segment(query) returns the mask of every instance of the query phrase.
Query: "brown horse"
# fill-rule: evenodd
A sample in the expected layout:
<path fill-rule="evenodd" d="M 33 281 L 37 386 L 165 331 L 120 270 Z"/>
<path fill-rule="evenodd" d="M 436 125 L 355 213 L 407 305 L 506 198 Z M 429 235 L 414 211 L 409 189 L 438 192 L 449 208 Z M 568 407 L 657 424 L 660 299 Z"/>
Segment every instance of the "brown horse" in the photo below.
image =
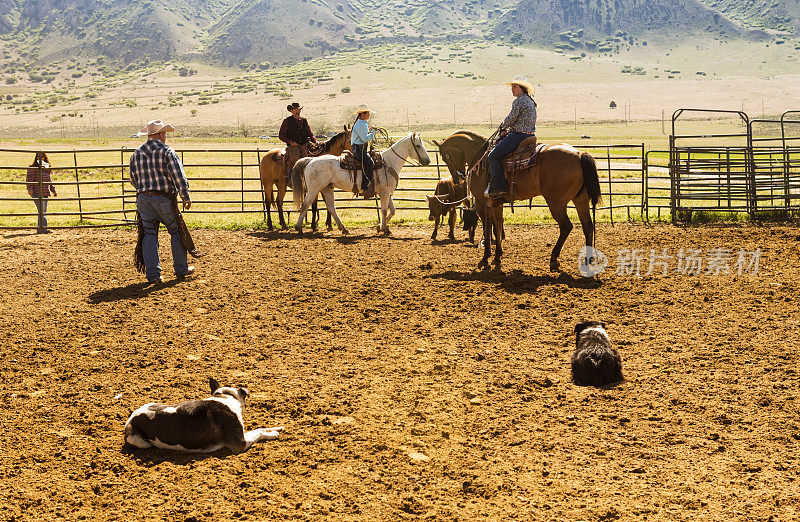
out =
<path fill-rule="evenodd" d="M 594 158 L 588 152 L 581 152 L 566 143 L 548 146 L 540 152 L 535 165 L 518 173 L 514 193 L 514 200 L 527 200 L 540 195 L 544 197 L 552 216 L 558 222 L 560 233 L 551 253 L 550 270 L 556 272 L 559 268 L 558 258 L 564 243 L 573 227 L 567 213 L 567 204 L 572 201 L 577 211 L 583 230 L 587 247 L 593 247 L 594 231 L 594 213 L 601 196 L 598 174 Z M 488 260 L 491 254 L 491 239 L 493 230 L 496 241 L 494 264 L 498 269 L 501 263 L 502 247 L 503 202 L 486 198 L 486 204 L 484 225 L 484 254 L 478 266 L 488 268 Z M 488 161 L 483 160 L 476 172 L 474 185 L 487 186 Z M 591 201 L 592 215 L 588 210 Z M 586 263 L 592 263 L 591 257 Z"/>
<path fill-rule="evenodd" d="M 287 187 L 287 178 L 284 161 L 285 147 L 273 149 L 266 153 L 260 162 L 259 168 L 262 186 L 267 213 L 267 226 L 269 230 L 273 230 L 270 208 L 274 204 L 277 208 L 281 229 L 288 228 L 284 218 L 283 203 Z M 331 154 L 338 155 L 344 151 L 350 149 L 350 129 L 345 125 L 343 130 L 328 140 L 321 143 L 313 149 L 313 155 Z M 273 196 L 273 186 L 277 186 L 277 199 Z M 313 212 L 316 214 L 316 207 Z"/>

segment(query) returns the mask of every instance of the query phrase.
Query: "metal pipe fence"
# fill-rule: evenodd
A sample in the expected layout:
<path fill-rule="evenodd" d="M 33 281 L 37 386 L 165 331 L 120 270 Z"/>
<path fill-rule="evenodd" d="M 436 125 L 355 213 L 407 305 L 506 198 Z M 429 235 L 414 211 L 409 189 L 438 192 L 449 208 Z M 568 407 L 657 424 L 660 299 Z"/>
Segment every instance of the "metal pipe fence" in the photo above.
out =
<path fill-rule="evenodd" d="M 603 144 L 583 143 L 577 148 L 590 152 L 596 160 L 604 204 L 598 208 L 598 218 L 613 223 L 618 219 L 677 220 L 691 218 L 692 212 L 748 213 L 751 218 L 767 212 L 800 212 L 800 111 L 788 111 L 777 119 L 751 119 L 742 111 L 715 111 L 703 109 L 681 109 L 674 112 L 668 150 L 645 150 L 644 144 Z M 133 148 L 101 148 L 93 149 L 48 150 L 52 183 L 59 195 L 49 200 L 48 218 L 53 218 L 49 228 L 125 226 L 135 223 L 135 190 L 130 184 L 128 161 Z M 185 213 L 202 225 L 224 224 L 242 214 L 248 219 L 266 219 L 267 207 L 259 172 L 259 163 L 270 148 L 243 149 L 208 148 L 177 150 L 186 170 L 193 198 L 193 207 Z M 28 183 L 24 177 L 37 150 L 0 149 L 0 229 L 31 229 L 43 217 L 23 191 Z M 450 174 L 437 149 L 431 149 L 432 165 L 425 166 L 406 164 L 400 173 L 400 183 L 393 197 L 397 210 L 408 218 L 425 219 L 428 208 L 424 194 L 433 194 L 437 181 Z M 687 114 L 722 115 L 740 121 L 741 131 L 710 134 L 678 132 Z M 336 209 L 362 216 L 377 209 L 377 203 L 354 197 L 350 192 L 336 190 Z M 515 203 L 512 209 L 534 212 L 534 218 L 548 216 L 545 202 L 537 199 Z M 293 213 L 287 201 L 287 218 Z M 291 200 L 291 189 L 287 189 L 286 199 Z"/>
<path fill-rule="evenodd" d="M 128 161 L 133 148 L 99 148 L 95 149 L 46 151 L 50 159 L 52 177 L 59 196 L 49 199 L 48 218 L 54 218 L 48 228 L 103 227 L 131 225 L 135 223 L 136 193 L 130 182 Z M 184 165 L 191 188 L 193 206 L 185 214 L 206 220 L 228 215 L 259 215 L 266 220 L 266 205 L 258 168 L 263 155 L 271 149 L 209 149 L 176 149 Z M 596 158 L 604 200 L 599 215 L 614 221 L 616 215 L 630 219 L 643 210 L 644 162 L 644 145 L 602 145 L 582 144 L 580 148 L 591 152 Z M 0 149 L 0 229 L 35 229 L 39 214 L 24 193 L 26 162 L 33 158 L 37 151 L 22 149 Z M 431 149 L 432 164 L 425 167 L 407 163 L 400 173 L 400 183 L 393 197 L 398 211 L 421 213 L 428 210 L 425 194 L 433 194 L 437 182 L 449 172 L 437 149 Z M 352 193 L 336 190 L 336 210 L 353 211 L 371 211 L 377 208 L 375 202 L 353 197 Z M 525 204 L 515 203 L 515 209 L 547 209 L 546 203 L 532 200 Z M 286 200 L 291 200 L 291 189 L 287 187 Z M 290 218 L 294 210 L 285 209 Z M 415 216 L 422 220 L 427 214 Z"/>

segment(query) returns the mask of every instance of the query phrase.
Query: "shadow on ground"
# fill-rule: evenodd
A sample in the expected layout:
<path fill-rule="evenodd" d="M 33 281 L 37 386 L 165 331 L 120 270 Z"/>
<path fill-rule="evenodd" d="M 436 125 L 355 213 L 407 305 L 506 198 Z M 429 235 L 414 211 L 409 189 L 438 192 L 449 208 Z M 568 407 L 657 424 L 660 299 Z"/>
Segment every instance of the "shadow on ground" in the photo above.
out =
<path fill-rule="evenodd" d="M 497 284 L 501 288 L 510 293 L 519 294 L 535 292 L 542 286 L 565 285 L 570 288 L 596 289 L 601 287 L 603 282 L 597 279 L 585 278 L 575 278 L 564 272 L 558 274 L 536 275 L 526 274 L 519 270 L 513 270 L 507 273 L 500 270 L 486 270 L 482 271 L 465 272 L 448 271 L 438 274 L 432 274 L 427 277 L 434 279 L 442 279 L 456 281 L 479 281 L 485 283 Z"/>
<path fill-rule="evenodd" d="M 161 283 L 154 284 L 140 283 L 134 283 L 126 286 L 106 289 L 94 292 L 87 297 L 90 304 L 97 304 L 103 302 L 113 302 L 123 300 L 136 299 L 144 297 L 155 291 L 172 287 L 183 281 L 177 279 Z"/>

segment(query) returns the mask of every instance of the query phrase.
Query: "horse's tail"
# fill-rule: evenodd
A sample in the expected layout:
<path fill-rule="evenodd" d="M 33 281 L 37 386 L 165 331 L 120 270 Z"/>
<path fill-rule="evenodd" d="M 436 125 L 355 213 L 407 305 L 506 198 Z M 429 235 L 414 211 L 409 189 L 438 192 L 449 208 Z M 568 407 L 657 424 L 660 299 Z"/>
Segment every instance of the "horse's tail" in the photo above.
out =
<path fill-rule="evenodd" d="M 294 202 L 298 210 L 301 208 L 304 196 L 304 185 L 303 181 L 305 169 L 307 165 L 311 160 L 313 158 L 307 157 L 301 159 L 296 162 L 292 169 L 291 180 L 291 185 Z"/>
<path fill-rule="evenodd" d="M 587 152 L 582 152 L 580 156 L 580 163 L 583 176 L 583 186 L 586 190 L 593 207 L 593 210 L 601 201 L 601 192 L 599 179 L 596 164 L 594 158 Z"/>
<path fill-rule="evenodd" d="M 580 156 L 580 163 L 583 176 L 583 186 L 586 190 L 592 206 L 592 228 L 593 247 L 596 240 L 596 207 L 601 201 L 601 192 L 596 163 L 592 155 L 587 152 L 582 152 Z"/>

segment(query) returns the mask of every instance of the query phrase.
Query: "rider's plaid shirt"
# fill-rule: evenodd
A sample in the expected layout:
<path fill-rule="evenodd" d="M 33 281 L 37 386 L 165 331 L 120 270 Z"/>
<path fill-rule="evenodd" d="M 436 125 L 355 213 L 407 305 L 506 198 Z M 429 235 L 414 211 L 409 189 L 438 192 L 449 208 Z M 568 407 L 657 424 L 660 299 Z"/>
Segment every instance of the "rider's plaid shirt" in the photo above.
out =
<path fill-rule="evenodd" d="M 189 185 L 181 162 L 177 154 L 171 147 L 156 139 L 149 139 L 132 154 L 130 161 L 130 181 L 139 193 L 150 190 L 157 190 L 170 193 L 178 193 L 184 201 L 189 200 Z"/>

